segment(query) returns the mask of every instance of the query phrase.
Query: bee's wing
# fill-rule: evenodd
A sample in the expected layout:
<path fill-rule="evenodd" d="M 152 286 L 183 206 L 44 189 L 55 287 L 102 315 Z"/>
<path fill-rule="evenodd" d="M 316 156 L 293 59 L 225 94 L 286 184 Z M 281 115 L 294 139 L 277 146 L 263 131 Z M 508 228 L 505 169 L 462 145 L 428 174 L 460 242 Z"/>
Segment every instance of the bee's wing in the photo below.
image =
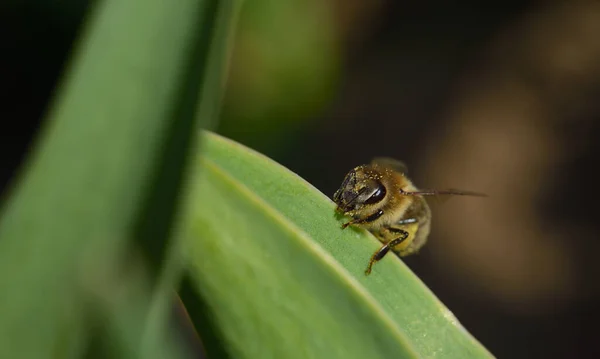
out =
<path fill-rule="evenodd" d="M 388 157 L 375 157 L 371 162 L 371 164 L 376 164 L 391 168 L 392 169 L 396 171 L 401 173 L 406 174 L 408 173 L 408 169 L 405 163 L 401 161 Z"/>
<path fill-rule="evenodd" d="M 419 190 L 407 192 L 403 192 L 403 194 L 408 195 L 416 195 L 427 196 L 433 199 L 435 203 L 440 204 L 444 203 L 452 197 L 457 195 L 464 196 L 489 197 L 486 194 L 477 192 L 454 189 L 437 190 L 425 189 L 419 189 Z"/>

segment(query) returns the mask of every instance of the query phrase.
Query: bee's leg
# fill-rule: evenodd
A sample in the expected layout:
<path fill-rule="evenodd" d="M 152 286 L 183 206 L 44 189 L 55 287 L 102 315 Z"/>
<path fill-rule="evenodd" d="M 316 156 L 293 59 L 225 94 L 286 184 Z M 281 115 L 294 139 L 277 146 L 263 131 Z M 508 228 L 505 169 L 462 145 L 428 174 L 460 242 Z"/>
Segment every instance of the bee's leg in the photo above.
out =
<path fill-rule="evenodd" d="M 392 240 L 385 244 L 376 252 L 372 256 L 369 262 L 367 269 L 365 270 L 365 274 L 368 275 L 371 273 L 372 267 L 376 262 L 382 259 L 391 249 L 399 244 L 408 238 L 409 234 L 407 231 L 397 228 L 389 228 L 386 230 L 395 234 L 399 234 L 400 236 Z"/>
<path fill-rule="evenodd" d="M 355 224 L 360 224 L 372 222 L 376 220 L 381 217 L 384 213 L 384 211 L 380 209 L 376 212 L 363 219 L 354 219 L 342 225 L 342 229 L 344 229 L 350 225 Z"/>

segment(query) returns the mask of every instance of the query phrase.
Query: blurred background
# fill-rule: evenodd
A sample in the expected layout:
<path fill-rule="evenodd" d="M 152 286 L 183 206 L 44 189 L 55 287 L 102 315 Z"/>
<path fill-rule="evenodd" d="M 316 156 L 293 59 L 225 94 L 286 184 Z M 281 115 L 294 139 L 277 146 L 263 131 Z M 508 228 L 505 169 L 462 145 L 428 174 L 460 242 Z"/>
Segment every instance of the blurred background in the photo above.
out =
<path fill-rule="evenodd" d="M 218 132 L 268 155 L 331 196 L 348 170 L 377 156 L 395 157 L 408 163 L 413 181 L 422 188 L 457 188 L 486 192 L 489 199 L 457 198 L 433 208 L 433 232 L 427 247 L 405 261 L 461 321 L 466 328 L 499 358 L 599 358 L 600 316 L 600 251 L 598 211 L 600 175 L 595 167 L 600 163 L 600 101 L 600 1 L 541 2 L 515 1 L 466 2 L 369 0 L 247 0 L 240 17 L 222 114 Z M 2 79 L 0 149 L 2 159 L 0 189 L 4 194 L 34 138 L 91 2 L 69 1 L 16 1 L 0 3 L 0 54 Z"/>

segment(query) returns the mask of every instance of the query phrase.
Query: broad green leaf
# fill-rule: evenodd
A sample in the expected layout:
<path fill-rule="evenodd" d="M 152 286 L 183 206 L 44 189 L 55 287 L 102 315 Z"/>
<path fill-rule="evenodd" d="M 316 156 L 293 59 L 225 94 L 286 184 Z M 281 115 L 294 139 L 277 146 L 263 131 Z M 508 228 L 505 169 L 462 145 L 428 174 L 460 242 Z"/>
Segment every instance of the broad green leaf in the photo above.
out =
<path fill-rule="evenodd" d="M 184 245 L 189 268 L 188 288 L 184 287 L 182 297 L 201 334 L 218 343 L 219 355 L 238 358 L 488 358 L 492 355 L 464 329 L 453 315 L 403 263 L 397 256 L 389 255 L 376 265 L 370 277 L 363 274 L 369 257 L 381 244 L 369 234 L 358 230 L 340 230 L 341 220 L 334 215 L 334 205 L 327 197 L 293 173 L 250 149 L 211 133 L 205 133 L 196 171 L 200 172 L 193 197 L 197 203 L 190 207 L 187 220 L 189 229 Z"/>
<path fill-rule="evenodd" d="M 83 356 L 135 358 L 181 358 L 182 354 L 172 333 L 161 332 L 160 325 L 166 322 L 172 292 L 180 270 L 170 237 L 178 218 L 177 212 L 191 154 L 195 153 L 198 122 L 209 127 L 221 97 L 225 52 L 235 0 L 183 0 L 176 3 L 159 0 L 99 0 L 94 4 L 70 65 L 27 164 L 2 208 L 0 228 L 0 358 L 75 358 Z"/>

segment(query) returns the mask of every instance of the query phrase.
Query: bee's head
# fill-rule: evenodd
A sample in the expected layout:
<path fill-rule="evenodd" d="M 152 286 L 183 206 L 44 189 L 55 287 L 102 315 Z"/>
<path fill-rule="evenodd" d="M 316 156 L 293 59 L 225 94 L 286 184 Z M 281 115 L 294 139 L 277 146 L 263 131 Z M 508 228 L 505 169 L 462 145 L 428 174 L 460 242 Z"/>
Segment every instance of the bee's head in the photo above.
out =
<path fill-rule="evenodd" d="M 386 194 L 386 189 L 381 181 L 381 175 L 371 169 L 368 169 L 363 166 L 359 166 L 350 171 L 346 176 L 340 187 L 334 194 L 333 199 L 337 206 L 337 211 L 345 213 L 357 211 L 366 206 L 377 204 L 383 200 Z"/>

